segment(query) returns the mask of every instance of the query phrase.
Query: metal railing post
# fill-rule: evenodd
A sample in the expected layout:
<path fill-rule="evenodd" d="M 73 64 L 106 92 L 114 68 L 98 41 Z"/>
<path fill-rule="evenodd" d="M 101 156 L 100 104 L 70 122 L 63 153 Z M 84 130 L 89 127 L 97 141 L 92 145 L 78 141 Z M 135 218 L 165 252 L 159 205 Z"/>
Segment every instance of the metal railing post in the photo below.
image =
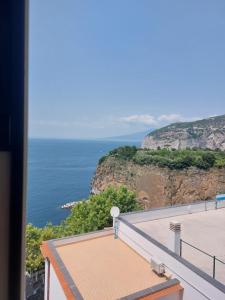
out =
<path fill-rule="evenodd" d="M 213 277 L 215 280 L 215 266 L 216 260 L 216 256 L 213 256 Z"/>

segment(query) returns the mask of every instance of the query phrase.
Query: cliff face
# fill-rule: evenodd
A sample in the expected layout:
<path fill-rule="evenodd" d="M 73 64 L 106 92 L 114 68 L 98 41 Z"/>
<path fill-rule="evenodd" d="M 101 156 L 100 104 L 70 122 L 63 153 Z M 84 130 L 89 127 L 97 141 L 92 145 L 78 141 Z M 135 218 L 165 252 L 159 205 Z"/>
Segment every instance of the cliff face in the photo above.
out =
<path fill-rule="evenodd" d="M 168 148 L 180 149 L 197 147 L 198 148 L 208 148 L 214 150 L 218 148 L 225 151 L 225 115 L 220 116 L 193 122 L 176 123 L 162 128 L 154 131 L 145 137 L 141 147 L 151 149 L 163 148 L 167 147 Z"/>
<path fill-rule="evenodd" d="M 171 170 L 167 168 L 161 168 L 156 166 L 146 165 L 141 166 L 136 164 L 131 161 L 119 161 L 113 157 L 109 157 L 101 164 L 97 168 L 95 176 L 92 183 L 93 193 L 97 193 L 104 190 L 107 186 L 115 186 L 124 185 L 136 193 L 139 201 L 143 204 L 146 209 L 148 208 L 174 204 L 179 203 L 190 203 L 199 200 L 212 199 L 216 194 L 225 192 L 225 168 L 212 168 L 209 170 L 201 170 L 194 167 L 182 170 Z"/>

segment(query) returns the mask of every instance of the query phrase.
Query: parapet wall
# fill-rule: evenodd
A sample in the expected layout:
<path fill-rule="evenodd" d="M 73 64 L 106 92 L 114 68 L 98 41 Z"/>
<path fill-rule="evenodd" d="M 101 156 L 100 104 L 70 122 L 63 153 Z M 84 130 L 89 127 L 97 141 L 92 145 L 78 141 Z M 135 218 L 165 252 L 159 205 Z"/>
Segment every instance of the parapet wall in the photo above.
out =
<path fill-rule="evenodd" d="M 225 299 L 225 286 L 208 275 L 187 261 L 182 258 L 171 251 L 164 245 L 161 244 L 126 220 L 124 217 L 120 217 L 119 224 L 119 237 L 136 251 L 142 256 L 150 263 L 152 257 L 155 257 L 163 263 L 164 263 L 167 273 L 172 273 L 172 278 L 176 278 L 180 281 L 184 291 L 183 299 L 186 300 L 194 299 L 199 300 L 204 300 L 209 299 L 214 300 L 221 300 Z"/>
<path fill-rule="evenodd" d="M 210 200 L 208 201 L 204 201 L 196 202 L 188 204 L 183 204 L 171 206 L 162 207 L 148 210 L 135 212 L 127 213 L 121 215 L 123 219 L 131 223 L 131 224 L 135 224 L 141 222 L 149 221 L 159 219 L 176 216 L 185 215 L 191 213 L 195 213 L 202 212 L 208 210 L 214 210 L 216 206 L 216 204 L 214 200 Z M 225 201 L 217 201 L 217 207 L 218 209 L 223 208 L 225 207 Z"/>

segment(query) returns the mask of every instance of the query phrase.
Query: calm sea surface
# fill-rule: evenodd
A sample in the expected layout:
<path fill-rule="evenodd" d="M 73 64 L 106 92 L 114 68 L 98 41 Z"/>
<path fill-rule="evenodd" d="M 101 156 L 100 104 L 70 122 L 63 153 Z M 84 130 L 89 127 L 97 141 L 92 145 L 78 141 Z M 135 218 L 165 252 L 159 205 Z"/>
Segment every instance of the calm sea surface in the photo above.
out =
<path fill-rule="evenodd" d="M 104 141 L 64 140 L 30 139 L 29 144 L 28 173 L 28 192 L 27 215 L 27 222 L 32 223 L 37 226 L 42 226 L 49 222 L 57 224 L 68 215 L 69 211 L 61 208 L 60 206 L 65 203 L 86 198 L 89 194 L 90 190 L 91 179 L 94 174 L 98 160 L 102 156 L 112 149 L 124 145 L 135 145 L 139 147 L 140 143 L 134 142 L 118 141 L 120 142 Z"/>

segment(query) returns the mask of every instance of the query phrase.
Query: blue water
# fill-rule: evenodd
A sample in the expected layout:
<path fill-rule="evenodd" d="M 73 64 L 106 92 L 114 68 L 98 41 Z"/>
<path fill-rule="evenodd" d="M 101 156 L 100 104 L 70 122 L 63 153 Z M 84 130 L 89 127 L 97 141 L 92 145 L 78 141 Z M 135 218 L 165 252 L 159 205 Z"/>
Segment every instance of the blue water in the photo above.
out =
<path fill-rule="evenodd" d="M 28 192 L 27 215 L 27 222 L 31 223 L 37 226 L 43 226 L 48 222 L 58 224 L 68 215 L 69 211 L 60 207 L 64 203 L 87 198 L 89 194 L 91 181 L 95 171 L 98 159 L 112 149 L 124 145 L 134 145 L 139 146 L 139 143 L 122 141 L 117 142 L 107 141 L 62 140 L 44 139 L 30 139 L 29 144 L 28 169 Z"/>

